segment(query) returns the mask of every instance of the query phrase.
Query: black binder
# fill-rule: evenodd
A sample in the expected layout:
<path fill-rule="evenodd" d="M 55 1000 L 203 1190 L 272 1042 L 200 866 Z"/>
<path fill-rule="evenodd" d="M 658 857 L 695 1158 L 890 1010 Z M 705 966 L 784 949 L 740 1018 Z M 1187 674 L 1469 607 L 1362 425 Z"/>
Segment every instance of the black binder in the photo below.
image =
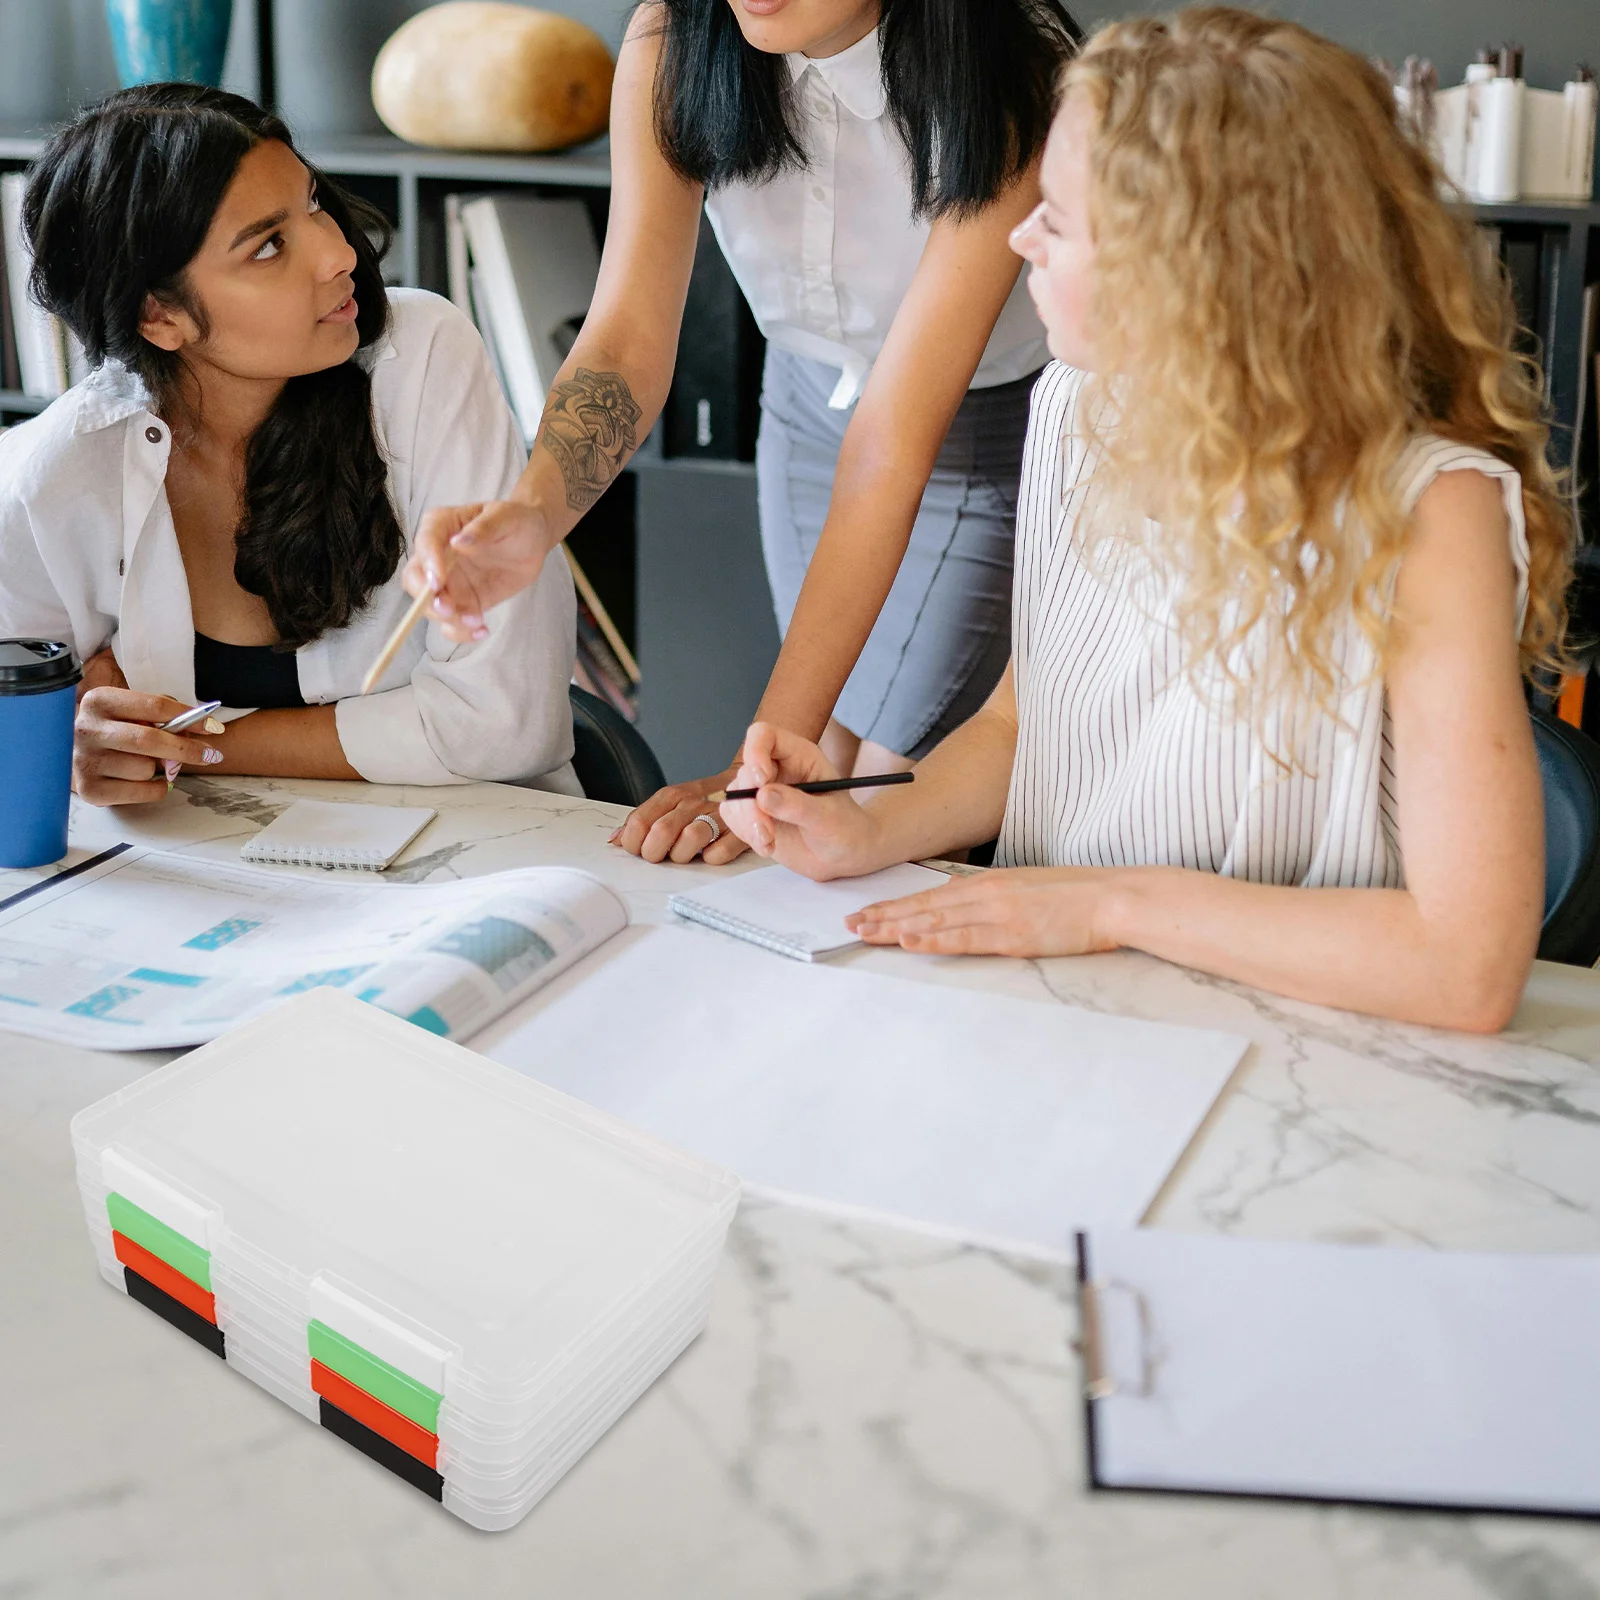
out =
<path fill-rule="evenodd" d="M 749 461 L 754 460 L 764 343 L 744 296 L 724 258 L 708 220 L 702 212 L 696 255 L 687 296 L 674 377 L 663 414 L 663 455 L 670 457 Z"/>

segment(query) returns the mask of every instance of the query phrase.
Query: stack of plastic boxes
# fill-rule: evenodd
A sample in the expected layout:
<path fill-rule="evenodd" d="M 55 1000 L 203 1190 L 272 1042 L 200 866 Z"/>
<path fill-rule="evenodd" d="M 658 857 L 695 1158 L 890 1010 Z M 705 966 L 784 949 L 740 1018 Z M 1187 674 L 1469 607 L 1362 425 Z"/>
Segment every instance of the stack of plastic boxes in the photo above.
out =
<path fill-rule="evenodd" d="M 485 1530 L 517 1522 L 701 1331 L 738 1189 L 737 1179 L 566 1097 L 330 989 L 305 994 L 81 1113 L 72 1125 L 80 1189 L 103 1277 L 222 1357 L 246 1377 Z"/>

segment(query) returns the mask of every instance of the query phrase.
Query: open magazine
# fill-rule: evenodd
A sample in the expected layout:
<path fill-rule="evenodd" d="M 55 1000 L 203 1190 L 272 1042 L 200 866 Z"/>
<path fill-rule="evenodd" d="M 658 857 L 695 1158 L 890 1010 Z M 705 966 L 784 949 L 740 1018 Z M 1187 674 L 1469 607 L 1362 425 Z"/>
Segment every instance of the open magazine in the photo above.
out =
<path fill-rule="evenodd" d="M 120 846 L 76 871 L 45 882 L 0 911 L 0 1028 L 101 1050 L 172 1048 L 202 1043 L 287 996 L 318 987 L 335 986 L 447 1038 L 467 1038 L 625 927 L 629 916 L 621 899 L 591 875 L 565 868 L 528 868 L 456 883 L 408 885 L 331 881 L 223 865 L 131 846 Z"/>

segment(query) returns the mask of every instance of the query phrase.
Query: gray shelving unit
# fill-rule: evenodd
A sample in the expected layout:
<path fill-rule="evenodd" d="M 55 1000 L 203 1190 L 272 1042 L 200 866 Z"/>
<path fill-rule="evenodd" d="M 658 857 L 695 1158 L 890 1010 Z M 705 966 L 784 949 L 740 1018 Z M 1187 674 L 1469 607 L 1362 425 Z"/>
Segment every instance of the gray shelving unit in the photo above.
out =
<path fill-rule="evenodd" d="M 1475 221 L 1500 230 L 1503 251 L 1523 242 L 1539 246 L 1538 291 L 1533 304 L 1521 303 L 1518 309 L 1540 348 L 1552 415 L 1556 425 L 1551 454 L 1558 467 L 1573 466 L 1573 434 L 1579 379 L 1584 289 L 1600 282 L 1600 202 L 1517 202 L 1473 207 Z M 1588 541 L 1600 543 L 1600 522 L 1590 521 Z"/>

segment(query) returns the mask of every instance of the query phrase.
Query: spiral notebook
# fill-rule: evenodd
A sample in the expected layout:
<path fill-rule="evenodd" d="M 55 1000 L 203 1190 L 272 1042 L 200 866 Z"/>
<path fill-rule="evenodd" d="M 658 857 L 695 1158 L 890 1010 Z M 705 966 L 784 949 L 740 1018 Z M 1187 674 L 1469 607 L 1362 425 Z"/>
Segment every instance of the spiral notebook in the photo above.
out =
<path fill-rule="evenodd" d="M 728 878 L 691 892 L 672 895 L 668 907 L 678 916 L 701 923 L 791 958 L 812 961 L 861 942 L 844 924 L 845 917 L 869 905 L 916 894 L 948 883 L 948 875 L 916 864 L 904 864 L 867 875 L 817 883 L 778 865 Z"/>
<path fill-rule="evenodd" d="M 383 872 L 438 814 L 432 809 L 302 800 L 292 804 L 240 850 L 241 858 L 250 862 Z"/>

